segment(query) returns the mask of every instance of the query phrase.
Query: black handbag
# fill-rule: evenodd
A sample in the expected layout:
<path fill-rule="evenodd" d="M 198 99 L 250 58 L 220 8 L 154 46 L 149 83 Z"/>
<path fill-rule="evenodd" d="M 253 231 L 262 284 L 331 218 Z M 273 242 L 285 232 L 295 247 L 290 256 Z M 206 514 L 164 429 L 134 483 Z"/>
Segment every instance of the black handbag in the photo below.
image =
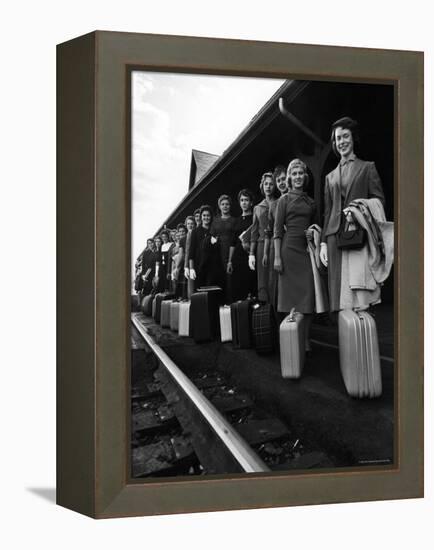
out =
<path fill-rule="evenodd" d="M 354 219 L 351 223 L 344 219 L 338 232 L 336 241 L 337 247 L 342 250 L 362 249 L 366 242 L 366 232 Z M 350 229 L 351 226 L 354 229 Z"/>

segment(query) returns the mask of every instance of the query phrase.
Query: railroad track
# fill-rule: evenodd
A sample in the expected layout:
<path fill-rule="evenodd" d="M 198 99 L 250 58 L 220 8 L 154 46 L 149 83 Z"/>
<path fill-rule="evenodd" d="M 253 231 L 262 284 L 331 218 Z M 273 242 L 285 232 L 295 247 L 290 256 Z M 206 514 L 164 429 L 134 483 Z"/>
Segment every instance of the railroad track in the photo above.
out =
<path fill-rule="evenodd" d="M 146 352 L 132 367 L 141 374 L 132 380 L 131 407 L 132 478 L 141 477 L 265 472 L 310 467 L 320 464 L 330 466 L 324 453 L 311 448 L 291 431 L 288 426 L 273 414 L 257 405 L 254 398 L 241 388 L 233 385 L 229 379 L 216 368 L 205 368 L 187 376 L 158 344 L 149 333 L 142 313 L 132 313 L 132 322 L 136 345 L 142 344 Z"/>

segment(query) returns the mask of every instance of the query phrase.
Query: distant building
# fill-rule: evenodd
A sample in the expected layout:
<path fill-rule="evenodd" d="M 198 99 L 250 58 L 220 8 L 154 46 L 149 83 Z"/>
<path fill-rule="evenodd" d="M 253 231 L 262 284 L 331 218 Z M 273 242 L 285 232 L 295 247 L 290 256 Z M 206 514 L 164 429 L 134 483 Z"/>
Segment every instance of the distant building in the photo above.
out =
<path fill-rule="evenodd" d="M 196 184 L 204 175 L 217 160 L 220 156 L 193 149 L 192 152 L 190 172 L 189 185 L 188 190 L 190 191 Z"/>

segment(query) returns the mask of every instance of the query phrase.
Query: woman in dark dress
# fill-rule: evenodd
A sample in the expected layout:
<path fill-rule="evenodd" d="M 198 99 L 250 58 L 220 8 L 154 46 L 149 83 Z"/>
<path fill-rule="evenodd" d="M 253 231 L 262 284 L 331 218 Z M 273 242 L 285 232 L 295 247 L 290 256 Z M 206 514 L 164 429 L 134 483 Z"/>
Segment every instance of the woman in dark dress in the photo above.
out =
<path fill-rule="evenodd" d="M 187 216 L 185 221 L 185 225 L 187 230 L 186 239 L 184 259 L 184 275 L 187 282 L 186 292 L 186 296 L 189 300 L 195 288 L 195 282 L 190 278 L 189 265 L 189 252 L 192 232 L 196 225 L 194 216 Z"/>
<path fill-rule="evenodd" d="M 232 274 L 233 268 L 232 263 L 234 231 L 236 223 L 236 219 L 230 214 L 231 206 L 231 198 L 227 195 L 221 195 L 218 200 L 219 216 L 215 217 L 211 225 L 211 235 L 218 241 L 212 244 L 218 248 L 220 255 L 221 268 L 225 274 L 223 291 L 226 303 L 229 304 L 232 302 Z"/>
<path fill-rule="evenodd" d="M 186 282 L 184 275 L 184 264 L 185 246 L 186 228 L 184 224 L 178 224 L 175 236 L 175 242 L 170 251 L 171 263 L 171 273 L 172 291 L 176 297 L 182 297 L 185 293 L 184 289 Z"/>
<path fill-rule="evenodd" d="M 136 270 L 135 289 L 139 295 L 143 296 L 151 292 L 154 266 L 154 240 L 151 238 L 147 240 L 147 245 L 137 259 L 136 264 Z"/>
<path fill-rule="evenodd" d="M 199 208 L 195 210 L 193 216 L 194 214 L 194 216 L 196 227 L 199 227 L 201 224 L 201 217 L 200 208 Z"/>
<path fill-rule="evenodd" d="M 170 263 L 170 251 L 174 244 L 174 243 L 170 241 L 170 235 L 168 230 L 163 230 L 160 235 L 162 242 L 160 254 L 159 275 L 159 291 L 165 291 L 170 289 L 171 272 L 170 271 L 171 268 Z"/>
<path fill-rule="evenodd" d="M 201 225 L 192 230 L 189 251 L 189 275 L 192 280 L 196 282 L 196 288 L 213 285 L 222 286 L 224 281 L 224 273 L 222 268 L 219 250 L 216 246 L 217 240 L 211 234 L 211 225 L 213 217 L 212 209 L 209 205 L 205 205 L 200 208 L 201 221 Z"/>
<path fill-rule="evenodd" d="M 232 275 L 232 297 L 233 301 L 242 300 L 246 299 L 249 295 L 256 296 L 257 292 L 256 273 L 249 268 L 248 260 L 248 256 L 250 245 L 248 241 L 244 246 L 239 238 L 239 236 L 251 227 L 253 219 L 253 214 L 252 210 L 253 204 L 253 194 L 247 189 L 242 189 L 238 195 L 238 200 L 242 213 L 240 217 L 236 219 L 234 231 L 233 248 L 233 253 L 231 259 L 233 272 Z"/>
<path fill-rule="evenodd" d="M 251 270 L 256 270 L 257 274 L 258 300 L 265 303 L 270 303 L 269 288 L 269 277 L 270 267 L 266 253 L 265 255 L 265 233 L 268 226 L 268 216 L 269 208 L 276 199 L 276 190 L 272 172 L 267 172 L 261 177 L 260 189 L 264 199 L 253 208 L 253 216 L 249 260 L 249 266 Z"/>
<path fill-rule="evenodd" d="M 151 263 L 154 276 L 152 282 L 154 289 L 158 292 L 162 292 L 164 289 L 164 279 L 160 279 L 160 270 L 162 259 L 161 252 L 162 240 L 160 236 L 154 237 L 154 248 L 153 255 L 151 258 Z"/>
<path fill-rule="evenodd" d="M 287 194 L 283 195 L 278 201 L 275 217 L 274 230 L 274 239 L 275 253 L 274 268 L 279 273 L 278 282 L 278 313 L 287 314 L 294 308 L 299 312 L 304 314 L 305 326 L 305 342 L 306 350 L 310 352 L 309 334 L 315 303 L 314 282 L 310 258 L 307 248 L 306 230 L 315 222 L 316 214 L 315 202 L 304 192 L 308 182 L 308 176 L 306 164 L 297 158 L 289 163 L 287 174 L 290 187 Z"/>
<path fill-rule="evenodd" d="M 274 243 L 273 239 L 275 214 L 278 201 L 276 200 L 270 204 L 268 215 L 268 225 L 265 234 L 264 256 L 265 256 L 270 267 L 269 272 L 269 294 L 270 302 L 273 306 L 276 313 L 277 311 L 278 285 L 278 274 L 274 269 Z M 288 192 L 287 169 L 282 165 L 277 165 L 273 173 L 273 180 L 276 188 L 281 196 Z"/>

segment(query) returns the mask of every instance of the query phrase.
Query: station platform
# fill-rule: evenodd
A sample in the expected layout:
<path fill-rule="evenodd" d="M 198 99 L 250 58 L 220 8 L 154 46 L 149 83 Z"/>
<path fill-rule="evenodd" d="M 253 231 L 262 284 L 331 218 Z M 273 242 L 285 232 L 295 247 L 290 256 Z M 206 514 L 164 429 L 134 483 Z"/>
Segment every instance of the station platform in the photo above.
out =
<path fill-rule="evenodd" d="M 253 349 L 239 350 L 233 348 L 231 343 L 212 342 L 197 344 L 190 338 L 180 337 L 169 329 L 161 328 L 153 319 L 137 314 L 149 333 L 171 358 L 187 375 L 194 371 L 219 370 L 227 376 L 233 384 L 248 391 L 260 405 L 274 413 L 295 430 L 301 437 L 313 442 L 326 452 L 335 467 L 390 467 L 394 460 L 394 387 L 393 328 L 377 321 L 380 339 L 383 392 L 381 397 L 373 399 L 356 399 L 347 395 L 340 372 L 337 342 L 337 329 L 333 326 L 315 326 L 312 334 L 313 342 L 311 355 L 307 358 L 302 376 L 298 381 L 281 378 L 279 352 L 266 356 L 260 356 Z M 379 313 L 390 320 L 390 314 L 385 309 Z"/>

